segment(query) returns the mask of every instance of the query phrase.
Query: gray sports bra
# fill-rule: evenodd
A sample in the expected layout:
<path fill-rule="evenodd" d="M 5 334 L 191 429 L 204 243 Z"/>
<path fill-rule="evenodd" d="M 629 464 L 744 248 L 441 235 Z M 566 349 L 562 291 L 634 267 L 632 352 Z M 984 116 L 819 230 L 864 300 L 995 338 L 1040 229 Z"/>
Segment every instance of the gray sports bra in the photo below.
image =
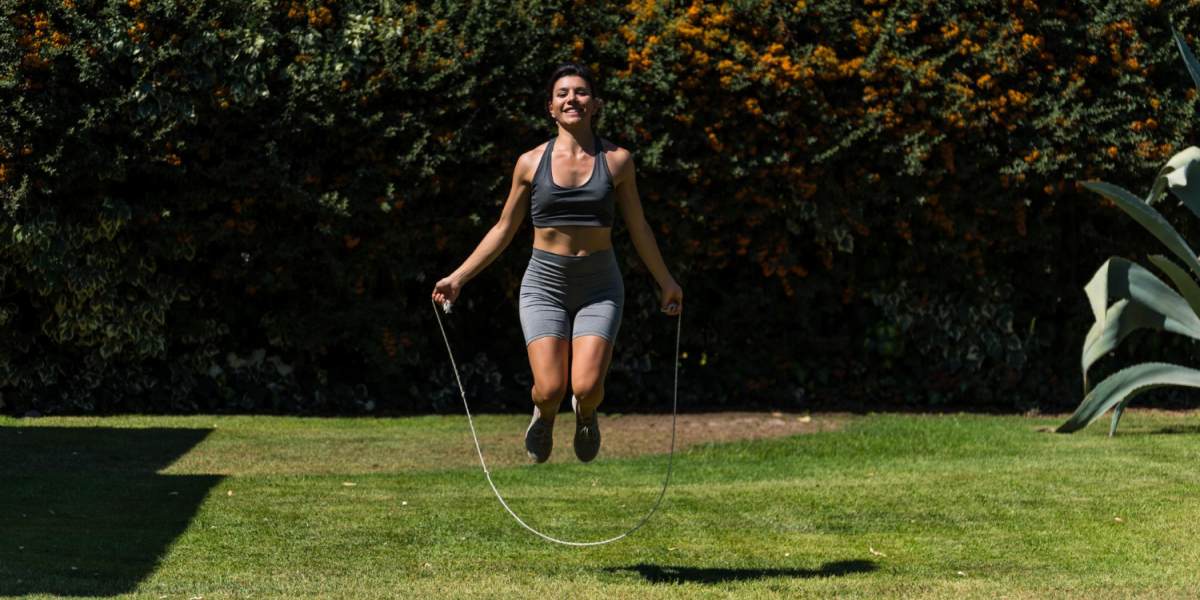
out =
<path fill-rule="evenodd" d="M 614 203 L 612 197 L 613 183 L 599 136 L 595 136 L 596 150 L 592 174 L 588 181 L 581 186 L 565 188 L 554 183 L 551 171 L 551 159 L 556 137 L 550 139 L 532 180 L 531 201 L 531 214 L 534 227 L 565 225 L 612 227 L 614 212 Z"/>

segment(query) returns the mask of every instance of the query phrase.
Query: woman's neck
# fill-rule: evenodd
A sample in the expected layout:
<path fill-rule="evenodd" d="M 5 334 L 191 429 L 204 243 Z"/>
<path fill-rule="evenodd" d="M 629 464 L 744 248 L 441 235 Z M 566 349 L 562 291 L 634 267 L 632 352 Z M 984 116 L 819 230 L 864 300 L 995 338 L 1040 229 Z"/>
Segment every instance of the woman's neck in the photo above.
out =
<path fill-rule="evenodd" d="M 566 149 L 570 154 L 575 155 L 595 147 L 595 134 L 588 128 L 583 127 L 573 128 L 569 128 L 559 125 L 558 138 L 555 145 L 558 148 Z"/>

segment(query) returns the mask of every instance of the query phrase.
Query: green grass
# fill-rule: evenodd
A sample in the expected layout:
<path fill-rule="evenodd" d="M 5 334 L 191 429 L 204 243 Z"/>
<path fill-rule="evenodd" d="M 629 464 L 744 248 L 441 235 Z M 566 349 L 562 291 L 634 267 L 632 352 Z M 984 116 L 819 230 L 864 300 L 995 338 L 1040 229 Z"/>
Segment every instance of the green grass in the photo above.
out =
<path fill-rule="evenodd" d="M 847 419 L 840 430 L 778 439 L 694 447 L 676 456 L 674 480 L 659 514 L 633 536 L 603 547 L 579 549 L 550 545 L 519 528 L 495 501 L 478 467 L 469 467 L 474 452 L 463 416 L 402 419 L 314 419 L 259 417 L 0 418 L 0 595 L 173 598 L 284 597 L 424 598 L 428 597 L 611 598 L 839 597 L 1100 598 L 1200 596 L 1200 415 L 1133 410 L 1112 440 L 1101 423 L 1073 436 L 1046 432 L 1062 418 L 877 415 Z M 549 534 L 578 539 L 610 537 L 632 523 L 653 503 L 666 464 L 663 455 L 579 464 L 567 462 L 494 468 L 493 476 L 515 510 Z M 526 417 L 485 416 L 478 425 L 486 439 L 518 438 Z"/>

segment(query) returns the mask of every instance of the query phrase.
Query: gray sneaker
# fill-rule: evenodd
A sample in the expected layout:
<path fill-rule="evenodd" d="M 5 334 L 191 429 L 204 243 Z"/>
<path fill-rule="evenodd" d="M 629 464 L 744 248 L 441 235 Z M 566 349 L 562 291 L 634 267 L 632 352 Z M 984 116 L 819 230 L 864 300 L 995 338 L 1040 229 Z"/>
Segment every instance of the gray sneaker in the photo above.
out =
<path fill-rule="evenodd" d="M 542 419 L 540 411 L 535 404 L 532 420 L 525 434 L 525 446 L 528 454 L 536 463 L 543 463 L 549 458 L 553 445 L 553 420 Z"/>
<path fill-rule="evenodd" d="M 572 395 L 572 404 L 576 417 L 576 429 L 574 439 L 574 450 L 580 461 L 586 463 L 594 459 L 600 450 L 601 436 L 598 421 L 598 412 L 594 411 L 589 418 L 582 418 L 579 412 L 578 401 L 576 397 Z"/>

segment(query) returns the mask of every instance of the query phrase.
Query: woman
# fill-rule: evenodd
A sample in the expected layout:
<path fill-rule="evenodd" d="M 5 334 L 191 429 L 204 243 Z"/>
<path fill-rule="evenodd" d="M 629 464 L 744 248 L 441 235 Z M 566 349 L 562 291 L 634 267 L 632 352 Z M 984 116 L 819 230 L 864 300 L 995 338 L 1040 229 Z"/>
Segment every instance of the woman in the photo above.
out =
<path fill-rule="evenodd" d="M 498 257 L 512 239 L 528 211 L 534 224 L 533 252 L 520 289 L 519 313 L 534 381 L 531 393 L 534 414 L 525 435 L 526 450 L 538 464 L 551 456 L 553 424 L 568 385 L 568 366 L 576 421 L 574 450 L 583 463 L 592 460 L 599 451 L 600 439 L 596 409 L 604 397 L 604 382 L 622 317 L 624 286 L 611 241 L 614 205 L 619 206 L 636 249 L 660 287 L 661 312 L 677 317 L 682 309 L 682 289 L 665 266 L 649 223 L 645 219 L 637 191 L 632 153 L 595 135 L 593 125 L 603 103 L 595 94 L 594 80 L 586 67 L 570 63 L 556 68 L 546 88 L 547 110 L 557 126 L 557 136 L 520 156 L 514 169 L 512 186 L 499 220 L 460 267 L 436 284 L 431 298 L 439 303 L 456 301 L 464 285 Z"/>

